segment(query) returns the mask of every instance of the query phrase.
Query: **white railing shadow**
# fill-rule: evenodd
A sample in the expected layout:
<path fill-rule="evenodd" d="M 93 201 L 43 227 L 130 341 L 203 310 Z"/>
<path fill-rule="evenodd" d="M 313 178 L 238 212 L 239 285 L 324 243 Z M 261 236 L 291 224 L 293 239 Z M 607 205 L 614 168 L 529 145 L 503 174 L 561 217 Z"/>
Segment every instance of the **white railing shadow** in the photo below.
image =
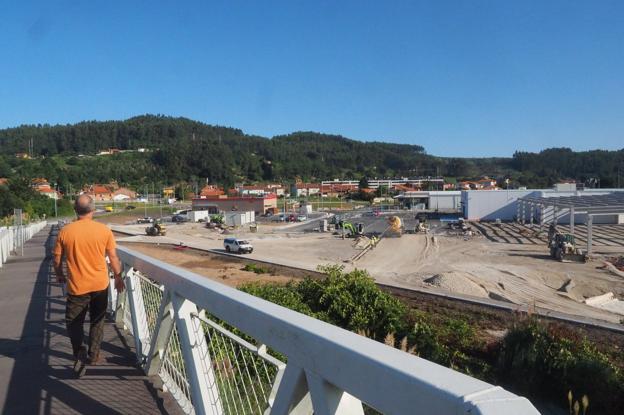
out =
<path fill-rule="evenodd" d="M 158 375 L 186 413 L 209 414 L 364 414 L 364 404 L 382 414 L 485 414 L 525 415 L 539 413 L 530 402 L 503 389 L 334 326 L 258 298 L 124 247 L 118 247 L 118 253 L 124 265 L 127 290 L 119 297 L 111 288 L 111 309 L 118 325 L 133 335 L 139 363 L 148 375 Z"/>

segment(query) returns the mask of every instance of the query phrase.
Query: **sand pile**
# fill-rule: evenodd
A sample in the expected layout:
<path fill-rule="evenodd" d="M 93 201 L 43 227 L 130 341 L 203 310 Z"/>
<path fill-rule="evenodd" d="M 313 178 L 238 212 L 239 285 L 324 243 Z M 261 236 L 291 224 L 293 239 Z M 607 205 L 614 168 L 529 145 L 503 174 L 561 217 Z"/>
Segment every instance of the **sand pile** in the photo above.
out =
<path fill-rule="evenodd" d="M 452 292 L 481 297 L 488 297 L 488 291 L 476 283 L 471 278 L 471 274 L 465 272 L 455 271 L 448 271 L 433 276 L 424 280 L 426 284 L 444 289 Z"/>

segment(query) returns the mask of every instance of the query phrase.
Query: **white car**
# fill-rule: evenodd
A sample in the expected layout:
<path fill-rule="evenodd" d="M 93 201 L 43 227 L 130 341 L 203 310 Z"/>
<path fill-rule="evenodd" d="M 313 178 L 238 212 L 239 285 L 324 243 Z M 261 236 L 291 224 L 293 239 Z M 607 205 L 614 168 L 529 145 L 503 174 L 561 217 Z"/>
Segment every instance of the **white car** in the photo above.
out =
<path fill-rule="evenodd" d="M 224 247 L 227 253 L 253 253 L 253 247 L 249 241 L 237 239 L 238 238 L 226 238 L 224 241 Z"/>

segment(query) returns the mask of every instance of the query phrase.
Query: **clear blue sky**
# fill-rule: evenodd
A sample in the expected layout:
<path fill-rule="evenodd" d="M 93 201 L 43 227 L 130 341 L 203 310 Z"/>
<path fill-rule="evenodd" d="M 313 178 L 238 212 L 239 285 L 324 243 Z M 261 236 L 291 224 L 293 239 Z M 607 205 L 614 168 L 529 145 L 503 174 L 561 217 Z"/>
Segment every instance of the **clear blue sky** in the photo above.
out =
<path fill-rule="evenodd" d="M 534 151 L 553 146 L 567 146 L 577 150 L 624 148 L 624 1 L 473 1 L 282 1 L 48 1 L 37 2 L 0 0 L 0 128 L 27 123 L 71 123 L 87 119 L 122 119 L 145 113 L 175 115 L 243 129 L 247 133 L 268 136 L 303 130 L 341 134 L 350 138 L 421 144 L 432 154 L 447 156 L 509 156 L 516 150 Z"/>

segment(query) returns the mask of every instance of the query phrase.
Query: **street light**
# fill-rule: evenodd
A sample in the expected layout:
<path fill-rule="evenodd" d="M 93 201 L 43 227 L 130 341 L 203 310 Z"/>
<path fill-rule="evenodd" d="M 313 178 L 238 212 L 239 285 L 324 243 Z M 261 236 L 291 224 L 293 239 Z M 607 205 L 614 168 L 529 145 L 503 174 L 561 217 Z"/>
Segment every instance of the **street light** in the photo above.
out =
<path fill-rule="evenodd" d="M 55 192 L 54 195 L 54 202 L 55 218 L 58 219 L 57 203 L 58 195 L 58 186 L 56 182 L 54 185 Z"/>

